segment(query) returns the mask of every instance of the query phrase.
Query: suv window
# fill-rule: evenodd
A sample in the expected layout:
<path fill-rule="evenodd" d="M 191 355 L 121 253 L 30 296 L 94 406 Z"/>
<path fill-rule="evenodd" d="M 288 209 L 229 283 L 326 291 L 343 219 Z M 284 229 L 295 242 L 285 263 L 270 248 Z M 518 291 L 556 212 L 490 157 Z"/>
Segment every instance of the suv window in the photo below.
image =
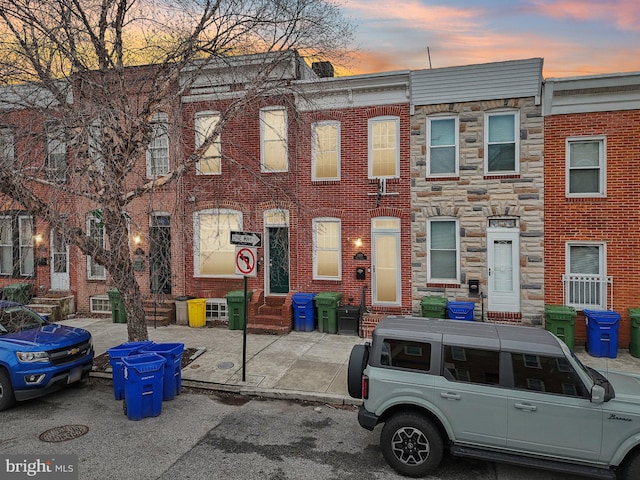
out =
<path fill-rule="evenodd" d="M 382 365 L 425 371 L 429 371 L 431 367 L 431 344 L 404 340 L 385 339 L 382 346 L 381 358 L 380 362 Z"/>
<path fill-rule="evenodd" d="M 579 397 L 588 396 L 583 384 L 567 360 L 560 357 L 550 357 L 528 354 L 511 354 L 514 378 L 514 387 L 520 389 Z"/>
<path fill-rule="evenodd" d="M 449 380 L 494 385 L 499 383 L 499 351 L 494 351 L 469 348 L 457 346 L 444 346 L 444 370 L 443 375 Z"/>

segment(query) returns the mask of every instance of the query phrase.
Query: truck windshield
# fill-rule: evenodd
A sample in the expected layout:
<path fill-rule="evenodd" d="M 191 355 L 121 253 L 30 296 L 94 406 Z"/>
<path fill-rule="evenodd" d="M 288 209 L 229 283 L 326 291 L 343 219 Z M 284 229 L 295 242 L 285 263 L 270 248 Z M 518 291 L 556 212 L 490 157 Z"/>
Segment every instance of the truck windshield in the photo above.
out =
<path fill-rule="evenodd" d="M 40 316 L 29 310 L 20 306 L 10 307 L 0 310 L 0 335 L 4 335 L 8 334 L 17 333 L 22 331 L 40 327 L 46 324 L 46 323 Z"/>

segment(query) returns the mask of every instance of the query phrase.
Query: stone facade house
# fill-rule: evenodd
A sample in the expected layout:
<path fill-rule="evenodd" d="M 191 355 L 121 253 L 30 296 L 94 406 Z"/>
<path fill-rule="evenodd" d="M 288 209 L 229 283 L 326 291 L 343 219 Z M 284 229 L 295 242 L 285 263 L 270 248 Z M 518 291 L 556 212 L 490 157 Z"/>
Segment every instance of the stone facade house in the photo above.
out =
<path fill-rule="evenodd" d="M 411 195 L 413 310 L 419 312 L 423 297 L 439 296 L 451 301 L 474 302 L 475 320 L 541 324 L 544 301 L 544 198 L 543 119 L 541 114 L 542 58 L 415 71 L 411 71 Z"/>

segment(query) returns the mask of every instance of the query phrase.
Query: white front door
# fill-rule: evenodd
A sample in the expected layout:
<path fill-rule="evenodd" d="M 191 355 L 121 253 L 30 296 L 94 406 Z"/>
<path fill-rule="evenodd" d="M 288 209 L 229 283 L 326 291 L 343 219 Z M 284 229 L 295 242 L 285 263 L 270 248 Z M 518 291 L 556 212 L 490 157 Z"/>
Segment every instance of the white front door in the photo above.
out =
<path fill-rule="evenodd" d="M 379 217 L 372 220 L 372 264 L 373 268 L 372 277 L 372 300 L 374 305 L 384 305 L 395 306 L 401 304 L 400 283 L 400 219 L 388 217 Z"/>
<path fill-rule="evenodd" d="M 51 256 L 50 260 L 51 270 L 50 274 L 51 278 L 51 290 L 65 291 L 70 289 L 69 266 L 69 248 L 63 237 L 56 229 L 51 232 L 51 248 L 50 246 Z"/>
<path fill-rule="evenodd" d="M 495 312 L 520 312 L 520 304 L 519 228 L 489 228 L 487 232 L 488 280 L 488 310 Z"/>

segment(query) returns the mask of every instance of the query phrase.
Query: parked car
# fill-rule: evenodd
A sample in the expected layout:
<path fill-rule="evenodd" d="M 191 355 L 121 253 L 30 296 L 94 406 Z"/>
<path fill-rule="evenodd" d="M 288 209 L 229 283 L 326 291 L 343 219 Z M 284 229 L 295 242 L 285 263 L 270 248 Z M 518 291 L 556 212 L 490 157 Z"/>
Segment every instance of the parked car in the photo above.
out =
<path fill-rule="evenodd" d="M 374 330 L 371 344 L 358 345 L 352 350 L 348 368 L 348 387 L 351 397 L 364 399 L 358 414 L 359 425 L 370 430 L 383 423 L 380 439 L 383 456 L 392 468 L 405 476 L 420 477 L 438 468 L 445 449 L 454 455 L 570 473 L 582 477 L 640 479 L 640 375 L 601 372 L 583 365 L 564 343 L 551 333 L 540 328 L 491 324 L 481 322 L 405 317 L 386 317 Z"/>
<path fill-rule="evenodd" d="M 49 393 L 72 383 L 78 382 L 86 377 L 91 369 L 94 353 L 91 334 L 83 329 L 48 322 L 45 318 L 25 306 L 7 301 L 0 301 L 0 411 L 11 407 L 15 402 L 35 398 Z"/>

